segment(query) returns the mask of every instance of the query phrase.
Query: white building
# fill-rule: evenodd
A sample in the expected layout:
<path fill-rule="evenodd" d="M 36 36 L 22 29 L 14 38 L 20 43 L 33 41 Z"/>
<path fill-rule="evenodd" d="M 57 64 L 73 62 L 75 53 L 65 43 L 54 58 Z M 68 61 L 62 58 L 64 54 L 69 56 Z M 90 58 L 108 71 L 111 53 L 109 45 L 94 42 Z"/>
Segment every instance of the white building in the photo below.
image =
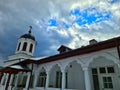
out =
<path fill-rule="evenodd" d="M 60 53 L 56 55 L 42 58 L 35 58 L 33 57 L 34 51 L 36 44 L 35 38 L 31 35 L 31 27 L 29 33 L 22 36 L 18 39 L 18 43 L 15 55 L 10 56 L 8 61 L 5 61 L 5 67 L 0 70 L 1 73 L 0 78 L 0 90 L 120 90 L 120 37 L 115 38 L 101 42 L 97 42 L 95 39 L 91 40 L 89 45 L 81 47 L 77 49 L 73 50 L 67 47 L 62 45 L 58 50 Z"/>

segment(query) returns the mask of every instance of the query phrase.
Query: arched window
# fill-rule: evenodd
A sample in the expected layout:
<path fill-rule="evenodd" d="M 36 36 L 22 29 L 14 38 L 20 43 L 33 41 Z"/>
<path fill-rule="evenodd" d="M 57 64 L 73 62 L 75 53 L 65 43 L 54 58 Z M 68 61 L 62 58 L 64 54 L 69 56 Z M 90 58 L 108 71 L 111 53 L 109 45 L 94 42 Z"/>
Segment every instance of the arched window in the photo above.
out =
<path fill-rule="evenodd" d="M 24 42 L 23 46 L 22 51 L 26 51 L 27 47 L 27 42 Z"/>
<path fill-rule="evenodd" d="M 46 79 L 46 72 L 40 72 L 37 83 L 37 87 L 45 87 Z"/>
<path fill-rule="evenodd" d="M 30 44 L 29 52 L 32 52 L 33 48 L 33 44 Z"/>
<path fill-rule="evenodd" d="M 17 51 L 19 51 L 21 43 L 21 41 L 18 46 Z"/>

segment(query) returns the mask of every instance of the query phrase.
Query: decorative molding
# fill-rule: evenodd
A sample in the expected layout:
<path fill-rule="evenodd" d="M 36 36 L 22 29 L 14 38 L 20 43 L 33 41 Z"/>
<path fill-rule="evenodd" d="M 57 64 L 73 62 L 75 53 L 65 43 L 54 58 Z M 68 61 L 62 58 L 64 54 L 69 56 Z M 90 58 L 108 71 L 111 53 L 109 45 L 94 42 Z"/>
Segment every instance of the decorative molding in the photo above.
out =
<path fill-rule="evenodd" d="M 92 63 L 95 59 L 96 58 L 101 56 L 106 58 L 108 60 L 113 61 L 116 65 L 117 63 L 118 67 L 120 67 L 119 62 L 120 62 L 119 59 L 118 59 L 114 56 L 109 53 L 103 52 L 105 53 L 102 53 L 94 55 L 91 57 L 88 65 L 90 65 L 90 63 Z"/>

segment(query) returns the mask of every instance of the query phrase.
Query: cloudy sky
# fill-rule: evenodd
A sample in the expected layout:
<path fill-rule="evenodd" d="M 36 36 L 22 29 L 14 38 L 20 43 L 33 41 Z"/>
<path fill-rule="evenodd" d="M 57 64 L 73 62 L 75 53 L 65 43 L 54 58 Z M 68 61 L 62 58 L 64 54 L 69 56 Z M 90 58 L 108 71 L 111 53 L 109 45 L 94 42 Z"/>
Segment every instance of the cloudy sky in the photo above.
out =
<path fill-rule="evenodd" d="M 14 54 L 16 47 L 18 38 L 22 35 L 28 32 L 29 27 L 31 24 L 32 28 L 33 26 L 32 33 L 35 37 L 37 41 L 37 45 L 35 53 L 35 57 L 48 56 L 56 54 L 57 54 L 57 50 L 60 45 L 65 45 L 73 49 L 77 48 L 83 45 L 87 45 L 89 40 L 94 38 L 98 41 L 101 41 L 109 39 L 115 37 L 120 36 L 120 0 L 0 0 L 0 60 L 1 62 L 5 60 L 7 60 L 7 56 Z"/>

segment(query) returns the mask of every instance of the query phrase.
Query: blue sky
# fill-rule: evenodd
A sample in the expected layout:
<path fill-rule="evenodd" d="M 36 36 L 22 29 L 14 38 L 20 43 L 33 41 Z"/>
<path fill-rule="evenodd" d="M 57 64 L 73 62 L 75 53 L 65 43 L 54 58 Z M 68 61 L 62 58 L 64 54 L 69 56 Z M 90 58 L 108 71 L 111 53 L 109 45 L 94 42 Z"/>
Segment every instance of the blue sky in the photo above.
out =
<path fill-rule="evenodd" d="M 7 0 L 1 0 L 0 3 L 0 61 L 1 63 L 6 60 L 8 56 L 14 54 L 17 43 L 18 38 L 22 35 L 28 32 L 28 31 L 30 24 L 33 28 L 32 33 L 35 37 L 37 41 L 37 44 L 35 52 L 35 56 L 37 57 L 48 56 L 56 54 L 58 54 L 57 50 L 60 46 L 61 45 L 65 45 L 73 49 L 81 47 L 83 45 L 88 45 L 89 40 L 94 38 L 98 41 L 101 41 L 109 39 L 115 37 L 120 36 L 120 0 L 11 0 L 13 1 Z"/>

